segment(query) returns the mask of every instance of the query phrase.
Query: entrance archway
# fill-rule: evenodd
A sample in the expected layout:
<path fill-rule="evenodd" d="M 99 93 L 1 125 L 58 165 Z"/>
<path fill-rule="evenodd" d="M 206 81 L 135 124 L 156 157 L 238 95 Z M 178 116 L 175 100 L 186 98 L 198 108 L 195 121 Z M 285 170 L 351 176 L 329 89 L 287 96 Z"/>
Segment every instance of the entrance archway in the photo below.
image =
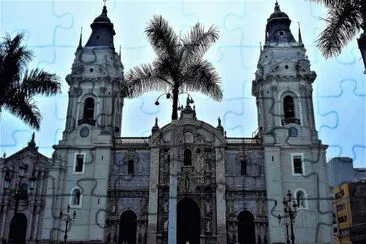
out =
<path fill-rule="evenodd" d="M 200 240 L 200 210 L 195 201 L 194 200 L 186 198 L 178 202 L 177 207 L 177 244 L 186 244 L 187 242 L 190 244 L 199 244 Z"/>
<path fill-rule="evenodd" d="M 248 211 L 242 211 L 238 216 L 238 238 L 239 244 L 251 244 L 255 243 L 255 233 L 254 216 Z"/>
<path fill-rule="evenodd" d="M 12 219 L 10 224 L 9 239 L 9 243 L 24 244 L 26 243 L 26 236 L 27 224 L 27 220 L 26 216 L 22 213 L 16 213 L 14 217 Z"/>
<path fill-rule="evenodd" d="M 137 217 L 135 213 L 131 210 L 127 210 L 121 214 L 119 226 L 119 244 L 136 244 L 136 233 L 137 225 L 136 221 Z"/>

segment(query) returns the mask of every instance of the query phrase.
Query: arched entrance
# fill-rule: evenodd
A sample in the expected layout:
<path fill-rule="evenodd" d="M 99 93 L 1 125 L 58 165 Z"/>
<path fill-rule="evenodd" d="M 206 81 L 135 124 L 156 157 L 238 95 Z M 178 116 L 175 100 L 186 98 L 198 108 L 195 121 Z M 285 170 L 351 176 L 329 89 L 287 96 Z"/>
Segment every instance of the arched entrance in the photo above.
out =
<path fill-rule="evenodd" d="M 136 221 L 137 217 L 135 213 L 131 210 L 127 210 L 121 214 L 120 221 L 119 226 L 120 224 L 119 231 L 119 244 L 136 244 L 136 233 L 137 225 Z"/>
<path fill-rule="evenodd" d="M 194 200 L 186 198 L 178 202 L 177 207 L 177 244 L 187 244 L 187 242 L 190 244 L 199 244 L 200 240 L 200 210 L 195 201 Z"/>
<path fill-rule="evenodd" d="M 255 242 L 255 233 L 254 216 L 248 211 L 242 211 L 238 216 L 238 238 L 239 244 L 254 244 Z"/>
<path fill-rule="evenodd" d="M 14 217 L 12 219 L 10 224 L 9 239 L 9 243 L 24 244 L 26 243 L 26 236 L 27 224 L 27 220 L 26 216 L 22 213 L 16 213 Z"/>

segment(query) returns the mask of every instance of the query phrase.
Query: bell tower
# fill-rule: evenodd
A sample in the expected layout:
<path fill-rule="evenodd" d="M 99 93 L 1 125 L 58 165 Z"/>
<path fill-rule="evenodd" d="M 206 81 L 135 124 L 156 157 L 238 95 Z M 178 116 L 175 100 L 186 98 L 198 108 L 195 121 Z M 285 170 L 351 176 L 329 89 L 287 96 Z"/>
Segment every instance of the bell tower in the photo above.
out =
<path fill-rule="evenodd" d="M 290 190 L 292 194 L 292 198 L 298 205 L 298 212 L 294 227 L 296 239 L 296 243 L 330 243 L 332 234 L 331 223 L 331 213 L 328 199 L 328 188 L 325 153 L 327 146 L 322 144 L 318 137 L 315 125 L 312 95 L 312 85 L 316 77 L 316 73 L 310 69 L 310 62 L 307 56 L 299 27 L 298 40 L 296 41 L 290 30 L 291 21 L 286 13 L 282 12 L 276 0 L 274 11 L 267 20 L 264 45 L 261 49 L 255 77 L 252 83 L 252 93 L 256 98 L 256 102 L 258 113 L 258 124 L 263 140 L 265 160 L 265 173 L 268 204 L 270 243 L 286 240 L 285 228 L 280 226 L 277 219 L 278 214 L 284 215 L 284 210 L 282 202 L 284 196 Z"/>
<path fill-rule="evenodd" d="M 104 228 L 106 211 L 99 211 L 107 208 L 107 195 L 110 164 L 113 160 L 113 154 L 114 138 L 120 136 L 122 117 L 123 99 L 122 88 L 125 84 L 121 55 L 116 53 L 113 41 L 115 33 L 113 25 L 107 15 L 107 9 L 105 5 L 100 15 L 95 19 L 91 25 L 92 32 L 87 43 L 83 47 L 81 35 L 75 55 L 71 73 L 66 78 L 69 88 L 69 95 L 66 124 L 62 139 L 54 147 L 55 151 L 53 155 L 54 167 L 50 170 L 48 196 L 57 196 L 53 198 L 47 198 L 44 222 L 44 234 L 43 239 L 62 240 L 61 232 L 53 230 L 65 228 L 64 223 L 53 217 L 62 211 L 64 212 L 69 204 L 72 213 L 76 211 L 76 217 L 68 234 L 68 241 L 85 241 L 89 240 L 105 242 Z"/>

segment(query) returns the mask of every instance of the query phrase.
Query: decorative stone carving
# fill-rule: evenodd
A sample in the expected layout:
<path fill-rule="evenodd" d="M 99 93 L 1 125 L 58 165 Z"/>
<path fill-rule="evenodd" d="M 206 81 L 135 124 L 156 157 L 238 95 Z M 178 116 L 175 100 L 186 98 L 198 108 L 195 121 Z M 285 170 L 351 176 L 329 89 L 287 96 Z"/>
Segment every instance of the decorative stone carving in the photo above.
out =
<path fill-rule="evenodd" d="M 193 143 L 194 140 L 193 135 L 191 132 L 188 132 L 184 133 L 184 139 L 185 143 Z"/>

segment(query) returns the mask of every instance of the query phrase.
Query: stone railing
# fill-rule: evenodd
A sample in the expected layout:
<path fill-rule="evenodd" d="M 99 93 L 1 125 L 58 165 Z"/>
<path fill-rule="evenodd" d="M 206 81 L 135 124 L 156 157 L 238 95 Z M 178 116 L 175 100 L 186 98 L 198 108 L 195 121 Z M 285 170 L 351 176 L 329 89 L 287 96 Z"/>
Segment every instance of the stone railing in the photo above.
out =
<path fill-rule="evenodd" d="M 237 138 L 233 137 L 234 138 L 228 138 L 226 139 L 228 144 L 253 144 L 253 145 L 257 144 L 261 144 L 261 139 L 259 138 L 244 138 L 246 137 L 241 138 Z"/>
<path fill-rule="evenodd" d="M 116 138 L 115 141 L 116 144 L 148 144 L 150 139 L 150 137 L 118 137 L 120 138 Z"/>

